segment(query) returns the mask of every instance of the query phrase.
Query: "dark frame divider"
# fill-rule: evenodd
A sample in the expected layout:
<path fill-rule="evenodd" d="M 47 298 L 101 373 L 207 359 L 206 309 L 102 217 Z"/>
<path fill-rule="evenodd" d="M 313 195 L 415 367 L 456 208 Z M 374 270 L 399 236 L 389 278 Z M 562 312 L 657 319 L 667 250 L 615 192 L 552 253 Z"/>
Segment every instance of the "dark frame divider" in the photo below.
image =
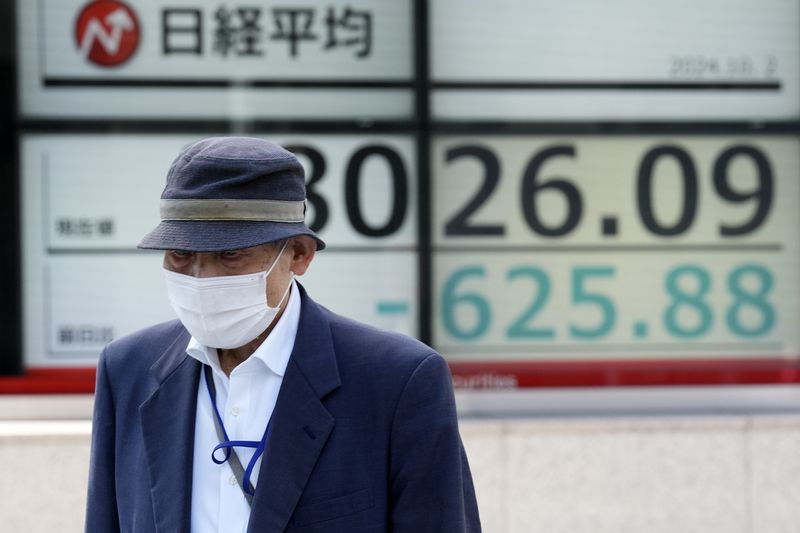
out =
<path fill-rule="evenodd" d="M 0 375 L 17 375 L 23 373 L 22 350 L 21 260 L 20 218 L 21 214 L 19 198 L 20 187 L 18 153 L 16 66 L 16 29 L 15 2 L 0 2 L 0 177 L 3 181 L 0 203 L 0 244 L 4 252 L 0 267 L 0 337 Z"/>
<path fill-rule="evenodd" d="M 417 163 L 418 189 L 417 195 L 418 231 L 418 335 L 420 340 L 428 345 L 432 344 L 432 303 L 434 297 L 432 283 L 432 224 L 431 185 L 430 142 L 431 122 L 430 115 L 429 43 L 428 4 L 427 0 L 414 0 L 414 26 L 415 96 Z"/>

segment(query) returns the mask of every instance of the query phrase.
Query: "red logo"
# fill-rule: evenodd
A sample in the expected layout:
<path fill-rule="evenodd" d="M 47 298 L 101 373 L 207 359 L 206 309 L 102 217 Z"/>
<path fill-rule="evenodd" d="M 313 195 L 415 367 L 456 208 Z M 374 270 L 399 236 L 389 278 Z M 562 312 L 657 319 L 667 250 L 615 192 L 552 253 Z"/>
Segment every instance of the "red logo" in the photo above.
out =
<path fill-rule="evenodd" d="M 76 42 L 81 54 L 91 62 L 104 67 L 111 67 L 119 65 L 128 60 L 135 52 L 139 44 L 140 28 L 136 15 L 130 7 L 121 1 L 117 0 L 95 0 L 86 5 L 78 16 L 75 27 Z"/>

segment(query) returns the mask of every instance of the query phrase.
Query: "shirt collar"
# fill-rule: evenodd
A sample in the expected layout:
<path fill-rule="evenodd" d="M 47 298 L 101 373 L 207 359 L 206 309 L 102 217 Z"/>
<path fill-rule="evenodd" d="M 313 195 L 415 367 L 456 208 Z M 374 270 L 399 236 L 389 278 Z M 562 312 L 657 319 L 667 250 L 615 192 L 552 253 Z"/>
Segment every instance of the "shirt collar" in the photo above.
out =
<path fill-rule="evenodd" d="M 293 279 L 286 308 L 268 336 L 250 357 L 260 360 L 276 375 L 283 377 L 295 343 L 297 331 L 299 325 L 301 302 L 297 285 Z M 195 338 L 191 337 L 186 349 L 187 354 L 202 363 L 210 366 L 216 371 L 221 372 L 217 350 L 200 344 Z"/>

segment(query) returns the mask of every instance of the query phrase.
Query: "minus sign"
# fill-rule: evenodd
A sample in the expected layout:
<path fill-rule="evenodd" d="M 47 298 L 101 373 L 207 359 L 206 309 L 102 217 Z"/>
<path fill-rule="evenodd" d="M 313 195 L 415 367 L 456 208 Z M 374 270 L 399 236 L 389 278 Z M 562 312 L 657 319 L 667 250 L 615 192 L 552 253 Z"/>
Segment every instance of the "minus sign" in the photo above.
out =
<path fill-rule="evenodd" d="M 398 314 L 404 314 L 409 312 L 409 305 L 407 302 L 393 301 L 382 301 L 377 303 L 377 313 L 381 315 Z"/>

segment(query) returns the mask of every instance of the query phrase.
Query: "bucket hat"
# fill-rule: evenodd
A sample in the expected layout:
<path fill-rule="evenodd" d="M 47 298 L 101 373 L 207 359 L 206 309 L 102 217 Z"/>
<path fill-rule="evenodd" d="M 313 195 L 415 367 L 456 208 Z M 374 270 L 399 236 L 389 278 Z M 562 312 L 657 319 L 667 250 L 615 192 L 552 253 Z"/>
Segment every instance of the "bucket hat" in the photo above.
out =
<path fill-rule="evenodd" d="M 145 249 L 168 249 L 195 252 L 213 252 L 240 249 L 273 242 L 300 235 L 307 235 L 315 239 L 319 251 L 326 245 L 304 222 L 305 204 L 305 183 L 303 167 L 292 153 L 277 145 L 262 139 L 243 137 L 215 137 L 201 140 L 189 146 L 179 154 L 170 167 L 160 203 L 161 223 L 143 238 L 137 247 Z"/>

